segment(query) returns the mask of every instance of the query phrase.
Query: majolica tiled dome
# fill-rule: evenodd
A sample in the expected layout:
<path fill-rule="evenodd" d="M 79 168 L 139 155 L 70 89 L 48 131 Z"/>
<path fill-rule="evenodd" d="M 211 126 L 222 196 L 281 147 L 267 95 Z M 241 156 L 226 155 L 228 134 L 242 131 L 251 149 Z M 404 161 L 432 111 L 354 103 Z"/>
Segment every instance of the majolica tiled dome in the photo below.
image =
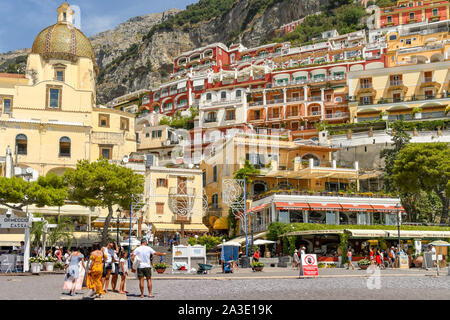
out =
<path fill-rule="evenodd" d="M 33 44 L 32 53 L 40 54 L 48 57 L 65 58 L 83 57 L 90 58 L 95 63 L 95 55 L 91 44 L 87 37 L 78 29 L 67 23 L 63 22 L 59 22 L 54 25 L 48 27 L 39 33 Z"/>

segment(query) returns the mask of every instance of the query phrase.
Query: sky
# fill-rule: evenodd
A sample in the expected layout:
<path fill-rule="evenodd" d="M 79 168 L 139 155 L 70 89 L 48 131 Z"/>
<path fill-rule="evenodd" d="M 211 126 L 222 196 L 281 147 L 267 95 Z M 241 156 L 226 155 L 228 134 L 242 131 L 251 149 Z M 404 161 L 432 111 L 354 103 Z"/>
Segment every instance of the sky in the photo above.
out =
<path fill-rule="evenodd" d="M 11 51 L 24 48 L 31 48 L 33 42 L 38 33 L 46 27 L 55 23 L 57 19 L 56 10 L 65 0 L 0 0 L 0 11 L 2 14 L 2 22 L 0 26 L 0 53 Z M 130 18 L 137 16 L 161 12 L 172 8 L 185 9 L 186 5 L 197 2 L 197 0 L 69 0 L 68 4 L 80 7 L 81 17 L 81 29 L 87 36 L 91 36 L 97 33 L 111 29 Z"/>

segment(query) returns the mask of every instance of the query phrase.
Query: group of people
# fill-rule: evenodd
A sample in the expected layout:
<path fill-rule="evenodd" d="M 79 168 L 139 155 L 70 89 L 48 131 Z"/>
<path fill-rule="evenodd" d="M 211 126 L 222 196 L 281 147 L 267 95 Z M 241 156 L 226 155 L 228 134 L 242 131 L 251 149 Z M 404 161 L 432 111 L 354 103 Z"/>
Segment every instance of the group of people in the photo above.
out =
<path fill-rule="evenodd" d="M 303 245 L 299 250 L 295 249 L 294 251 L 293 260 L 293 266 L 296 270 L 297 269 L 300 267 L 300 262 L 301 256 L 302 254 L 306 254 L 306 249 Z"/>
<path fill-rule="evenodd" d="M 385 267 L 395 268 L 396 264 L 396 260 L 397 252 L 393 246 L 385 250 L 380 250 L 378 247 L 375 251 L 371 246 L 369 249 L 368 255 L 369 259 L 371 265 L 375 265 L 381 269 L 387 268 Z M 352 261 L 353 251 L 349 246 L 347 253 L 347 269 L 354 268 Z M 389 261 L 386 267 L 385 261 L 385 256 Z"/>
<path fill-rule="evenodd" d="M 88 257 L 77 249 L 73 250 L 67 258 L 65 262 L 66 266 L 66 272 L 64 289 L 70 289 L 70 295 L 75 295 L 76 290 L 80 290 L 83 286 L 84 278 L 85 278 L 85 287 L 91 290 L 90 295 L 98 297 L 108 292 L 111 283 L 111 291 L 123 294 L 129 293 L 125 289 L 126 281 L 129 271 L 128 252 L 111 241 L 104 247 L 94 244 Z M 139 284 L 141 293 L 141 297 L 144 297 L 144 277 L 147 281 L 147 285 L 149 297 L 153 297 L 152 292 L 151 276 L 152 260 L 153 255 L 164 256 L 166 253 L 157 252 L 148 246 L 148 241 L 143 239 L 140 246 L 133 251 L 131 259 L 133 263 L 132 272 L 136 272 L 139 279 Z M 120 285 L 117 291 L 119 275 L 120 277 Z"/>

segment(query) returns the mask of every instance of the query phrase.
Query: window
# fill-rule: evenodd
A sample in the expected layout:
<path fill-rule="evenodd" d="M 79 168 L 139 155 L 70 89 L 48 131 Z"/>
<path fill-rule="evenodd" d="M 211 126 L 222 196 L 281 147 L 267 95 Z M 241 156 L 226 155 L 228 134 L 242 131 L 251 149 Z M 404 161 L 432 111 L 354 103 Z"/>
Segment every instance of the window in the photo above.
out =
<path fill-rule="evenodd" d="M 413 1 L 412 3 L 411 1 L 409 4 L 409 7 L 413 7 L 414 5 Z"/>
<path fill-rule="evenodd" d="M 112 159 L 112 147 L 105 147 L 101 146 L 100 149 L 100 156 L 102 159 L 106 159 L 108 160 Z"/>
<path fill-rule="evenodd" d="M 213 182 L 217 182 L 218 178 L 217 180 L 217 166 L 216 164 L 213 168 Z"/>
<path fill-rule="evenodd" d="M 147 139 L 150 135 L 151 134 L 147 132 L 145 135 L 145 136 Z"/>
<path fill-rule="evenodd" d="M 390 23 L 392 22 L 392 16 L 388 16 L 387 18 L 387 22 Z"/>
<path fill-rule="evenodd" d="M 110 115 L 104 114 L 99 114 L 99 127 L 102 127 L 109 128 L 110 124 Z"/>
<path fill-rule="evenodd" d="M 47 93 L 46 102 L 47 108 L 53 109 L 57 109 L 61 107 L 62 96 L 61 98 L 62 87 L 60 86 L 47 86 Z"/>
<path fill-rule="evenodd" d="M 120 128 L 121 130 L 125 130 L 128 131 L 129 129 L 129 119 L 127 118 L 121 117 L 120 120 Z"/>
<path fill-rule="evenodd" d="M 214 209 L 218 209 L 218 194 L 214 194 L 212 197 L 212 208 Z"/>
<path fill-rule="evenodd" d="M 216 112 L 212 112 L 208 113 L 207 117 L 206 122 L 216 122 Z"/>
<path fill-rule="evenodd" d="M 6 114 L 11 114 L 12 100 L 12 99 L 7 98 L 3 98 L 3 113 Z"/>
<path fill-rule="evenodd" d="M 432 16 L 437 16 L 438 14 L 438 9 L 436 8 L 435 7 L 432 11 Z"/>
<path fill-rule="evenodd" d="M 395 35 L 390 35 L 389 38 L 389 40 L 396 40 L 397 38 L 397 36 Z"/>
<path fill-rule="evenodd" d="M 59 142 L 59 156 L 62 157 L 70 157 L 71 155 L 71 142 L 70 138 L 66 137 L 62 137 Z"/>
<path fill-rule="evenodd" d="M 236 98 L 241 97 L 242 93 L 242 91 L 241 90 L 237 90 L 236 93 Z"/>
<path fill-rule="evenodd" d="M 157 179 L 157 187 L 166 187 L 167 189 L 168 183 L 167 179 Z"/>
<path fill-rule="evenodd" d="M 226 120 L 235 120 L 235 110 L 227 110 L 226 115 Z"/>
<path fill-rule="evenodd" d="M 17 154 L 22 155 L 27 155 L 27 139 L 26 135 L 22 134 L 20 134 L 16 136 L 16 150 Z"/>
<path fill-rule="evenodd" d="M 203 187 L 207 186 L 206 185 L 206 173 L 205 170 L 202 174 L 202 179 Z"/>
<path fill-rule="evenodd" d="M 409 19 L 412 20 L 414 20 L 415 15 L 414 12 L 411 12 L 409 15 Z"/>
<path fill-rule="evenodd" d="M 411 39 L 406 39 L 405 43 L 407 44 L 405 45 L 410 45 L 411 43 Z"/>
<path fill-rule="evenodd" d="M 157 202 L 156 205 L 156 214 L 162 215 L 163 213 L 164 215 L 164 203 Z"/>
<path fill-rule="evenodd" d="M 152 139 L 159 138 L 163 137 L 162 136 L 162 130 L 155 130 L 153 131 L 152 132 Z"/>
<path fill-rule="evenodd" d="M 221 99 L 226 99 L 226 93 L 227 92 L 223 91 L 221 93 Z"/>
<path fill-rule="evenodd" d="M 207 93 L 206 95 L 206 99 L 209 100 L 211 100 L 212 96 L 212 94 L 211 93 Z"/>

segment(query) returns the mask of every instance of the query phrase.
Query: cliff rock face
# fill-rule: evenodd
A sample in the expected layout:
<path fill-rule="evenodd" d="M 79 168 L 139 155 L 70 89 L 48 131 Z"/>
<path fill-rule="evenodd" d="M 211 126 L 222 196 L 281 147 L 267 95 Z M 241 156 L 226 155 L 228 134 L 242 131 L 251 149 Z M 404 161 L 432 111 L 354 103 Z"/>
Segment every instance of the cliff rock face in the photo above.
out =
<path fill-rule="evenodd" d="M 112 65 L 101 64 L 105 69 L 98 82 L 98 103 L 105 103 L 122 94 L 158 85 L 172 72 L 172 63 L 174 58 L 183 52 L 213 43 L 220 42 L 227 44 L 240 42 L 247 47 L 257 46 L 274 36 L 274 30 L 282 25 L 301 18 L 320 10 L 320 6 L 328 2 L 324 0 L 285 0 L 278 2 L 264 11 L 248 18 L 251 8 L 249 0 L 238 0 L 230 11 L 221 17 L 214 18 L 206 22 L 201 22 L 188 28 L 180 28 L 169 32 L 165 31 L 155 32 L 149 40 L 138 42 L 135 50 L 119 63 Z M 97 56 L 103 62 L 112 60 L 105 59 L 96 48 Z M 244 21 L 248 22 L 244 26 Z"/>
<path fill-rule="evenodd" d="M 280 0 L 262 12 L 253 13 L 251 0 L 236 0 L 234 7 L 222 16 L 187 27 L 180 27 L 170 31 L 158 31 L 153 34 L 150 39 L 142 40 L 153 26 L 166 20 L 171 15 L 175 14 L 180 10 L 172 9 L 162 12 L 133 18 L 121 24 L 113 30 L 102 32 L 90 38 L 96 54 L 96 59 L 101 71 L 97 80 L 97 103 L 104 104 L 118 96 L 141 89 L 147 89 L 164 81 L 173 70 L 172 65 L 173 59 L 183 52 L 187 51 L 216 42 L 222 42 L 228 45 L 239 42 L 248 47 L 257 46 L 274 36 L 274 30 L 282 25 L 301 18 L 320 10 L 320 6 L 327 3 L 327 0 Z M 25 69 L 27 49 L 23 49 L 0 55 L 0 72 L 5 72 L 8 67 L 19 70 Z"/>

